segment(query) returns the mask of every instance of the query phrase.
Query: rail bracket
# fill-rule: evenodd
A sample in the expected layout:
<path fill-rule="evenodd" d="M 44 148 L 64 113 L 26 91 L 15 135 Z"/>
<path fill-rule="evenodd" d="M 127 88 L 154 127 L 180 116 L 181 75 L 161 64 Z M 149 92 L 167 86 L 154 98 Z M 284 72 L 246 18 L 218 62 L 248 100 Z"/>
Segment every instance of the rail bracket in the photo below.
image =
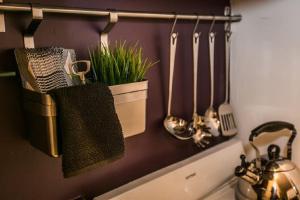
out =
<path fill-rule="evenodd" d="M 5 32 L 5 21 L 4 12 L 0 12 L 0 32 Z M 4 3 L 3 2 L 3 0 L 0 0 L 0 4 Z"/>
<path fill-rule="evenodd" d="M 43 19 L 43 11 L 41 8 L 37 8 L 32 6 L 32 20 L 28 27 L 27 28 L 24 33 L 24 44 L 25 48 L 33 48 L 35 47 L 34 40 L 34 34 L 38 28 L 41 23 Z"/>
<path fill-rule="evenodd" d="M 102 47 L 108 49 L 109 44 L 108 37 L 109 32 L 110 32 L 118 21 L 118 14 L 114 12 L 110 12 L 109 17 L 109 21 L 108 23 L 103 30 L 100 35 L 101 49 Z"/>

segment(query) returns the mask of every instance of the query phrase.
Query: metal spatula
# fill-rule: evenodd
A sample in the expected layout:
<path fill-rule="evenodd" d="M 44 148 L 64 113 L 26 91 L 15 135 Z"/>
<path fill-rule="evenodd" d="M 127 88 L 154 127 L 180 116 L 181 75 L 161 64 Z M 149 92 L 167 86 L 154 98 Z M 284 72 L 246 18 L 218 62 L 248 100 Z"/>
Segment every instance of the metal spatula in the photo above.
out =
<path fill-rule="evenodd" d="M 226 31 L 225 35 L 225 39 L 226 49 L 225 48 L 226 56 L 226 88 L 225 99 L 224 103 L 220 105 L 218 110 L 220 123 L 223 136 L 231 136 L 236 135 L 238 131 L 237 128 L 234 118 L 232 106 L 229 103 L 229 78 L 230 58 L 230 43 L 231 33 L 230 31 Z"/>

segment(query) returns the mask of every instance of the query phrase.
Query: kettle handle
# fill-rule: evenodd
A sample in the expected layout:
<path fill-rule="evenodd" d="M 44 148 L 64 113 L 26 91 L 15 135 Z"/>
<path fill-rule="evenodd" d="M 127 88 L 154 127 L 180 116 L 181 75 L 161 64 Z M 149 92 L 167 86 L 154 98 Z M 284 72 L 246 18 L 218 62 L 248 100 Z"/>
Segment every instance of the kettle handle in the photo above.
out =
<path fill-rule="evenodd" d="M 287 122 L 279 121 L 272 121 L 263 124 L 252 130 L 250 136 L 249 135 L 249 140 L 252 144 L 253 142 L 255 137 L 257 137 L 263 133 L 266 132 L 276 132 L 285 129 L 287 129 L 291 131 L 291 135 L 287 143 L 287 157 L 290 161 L 292 157 L 292 144 L 295 138 L 297 133 L 295 128 L 293 124 Z"/>

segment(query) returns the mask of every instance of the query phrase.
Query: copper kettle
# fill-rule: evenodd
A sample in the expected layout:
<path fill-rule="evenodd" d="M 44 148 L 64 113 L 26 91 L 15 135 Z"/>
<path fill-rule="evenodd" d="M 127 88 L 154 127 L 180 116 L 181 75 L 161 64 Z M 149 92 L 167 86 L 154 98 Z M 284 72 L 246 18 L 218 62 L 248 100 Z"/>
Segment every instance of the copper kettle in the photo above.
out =
<path fill-rule="evenodd" d="M 300 171 L 295 164 L 291 161 L 292 155 L 292 142 L 294 141 L 296 134 L 296 130 L 293 124 L 285 122 L 274 121 L 276 122 L 269 122 L 262 125 L 253 130 L 249 138 L 250 143 L 256 151 L 256 158 L 251 162 L 247 162 L 244 155 L 240 156 L 242 161 L 240 166 L 236 167 L 235 171 L 235 175 L 248 182 L 250 187 L 252 186 L 253 189 L 256 193 L 258 199 L 271 200 L 277 200 L 281 199 L 286 200 L 300 200 Z M 291 134 L 287 144 L 287 157 L 280 157 L 280 146 L 273 144 L 268 147 L 268 158 L 262 158 L 260 154 L 259 149 L 255 146 L 253 142 L 254 138 L 259 136 L 260 134 L 268 132 L 276 132 L 285 129 L 290 130 Z"/>

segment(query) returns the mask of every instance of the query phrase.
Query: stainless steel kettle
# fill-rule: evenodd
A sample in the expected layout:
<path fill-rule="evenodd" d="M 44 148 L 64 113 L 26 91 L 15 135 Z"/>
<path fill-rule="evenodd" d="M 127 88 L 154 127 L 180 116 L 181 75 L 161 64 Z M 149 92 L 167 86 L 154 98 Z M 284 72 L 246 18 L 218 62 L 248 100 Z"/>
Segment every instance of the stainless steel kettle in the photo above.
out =
<path fill-rule="evenodd" d="M 295 138 L 296 134 L 296 130 L 294 125 L 286 122 L 275 121 L 273 122 L 269 122 L 262 125 L 253 130 L 249 138 L 250 143 L 256 151 L 256 158 L 251 162 L 247 162 L 244 155 L 240 156 L 242 161 L 240 166 L 236 167 L 235 171 L 235 175 L 239 177 L 249 183 L 249 187 L 253 188 L 257 195 L 257 199 L 272 200 L 276 200 L 280 199 L 287 200 L 300 200 L 300 170 L 296 166 L 291 160 L 292 154 L 292 144 Z M 259 149 L 254 145 L 253 141 L 255 137 L 257 137 L 263 133 L 270 132 L 276 132 L 285 129 L 290 130 L 291 134 L 287 144 L 287 157 L 280 157 L 280 147 L 274 144 L 270 145 L 268 148 L 268 158 L 262 158 L 260 154 Z"/>

